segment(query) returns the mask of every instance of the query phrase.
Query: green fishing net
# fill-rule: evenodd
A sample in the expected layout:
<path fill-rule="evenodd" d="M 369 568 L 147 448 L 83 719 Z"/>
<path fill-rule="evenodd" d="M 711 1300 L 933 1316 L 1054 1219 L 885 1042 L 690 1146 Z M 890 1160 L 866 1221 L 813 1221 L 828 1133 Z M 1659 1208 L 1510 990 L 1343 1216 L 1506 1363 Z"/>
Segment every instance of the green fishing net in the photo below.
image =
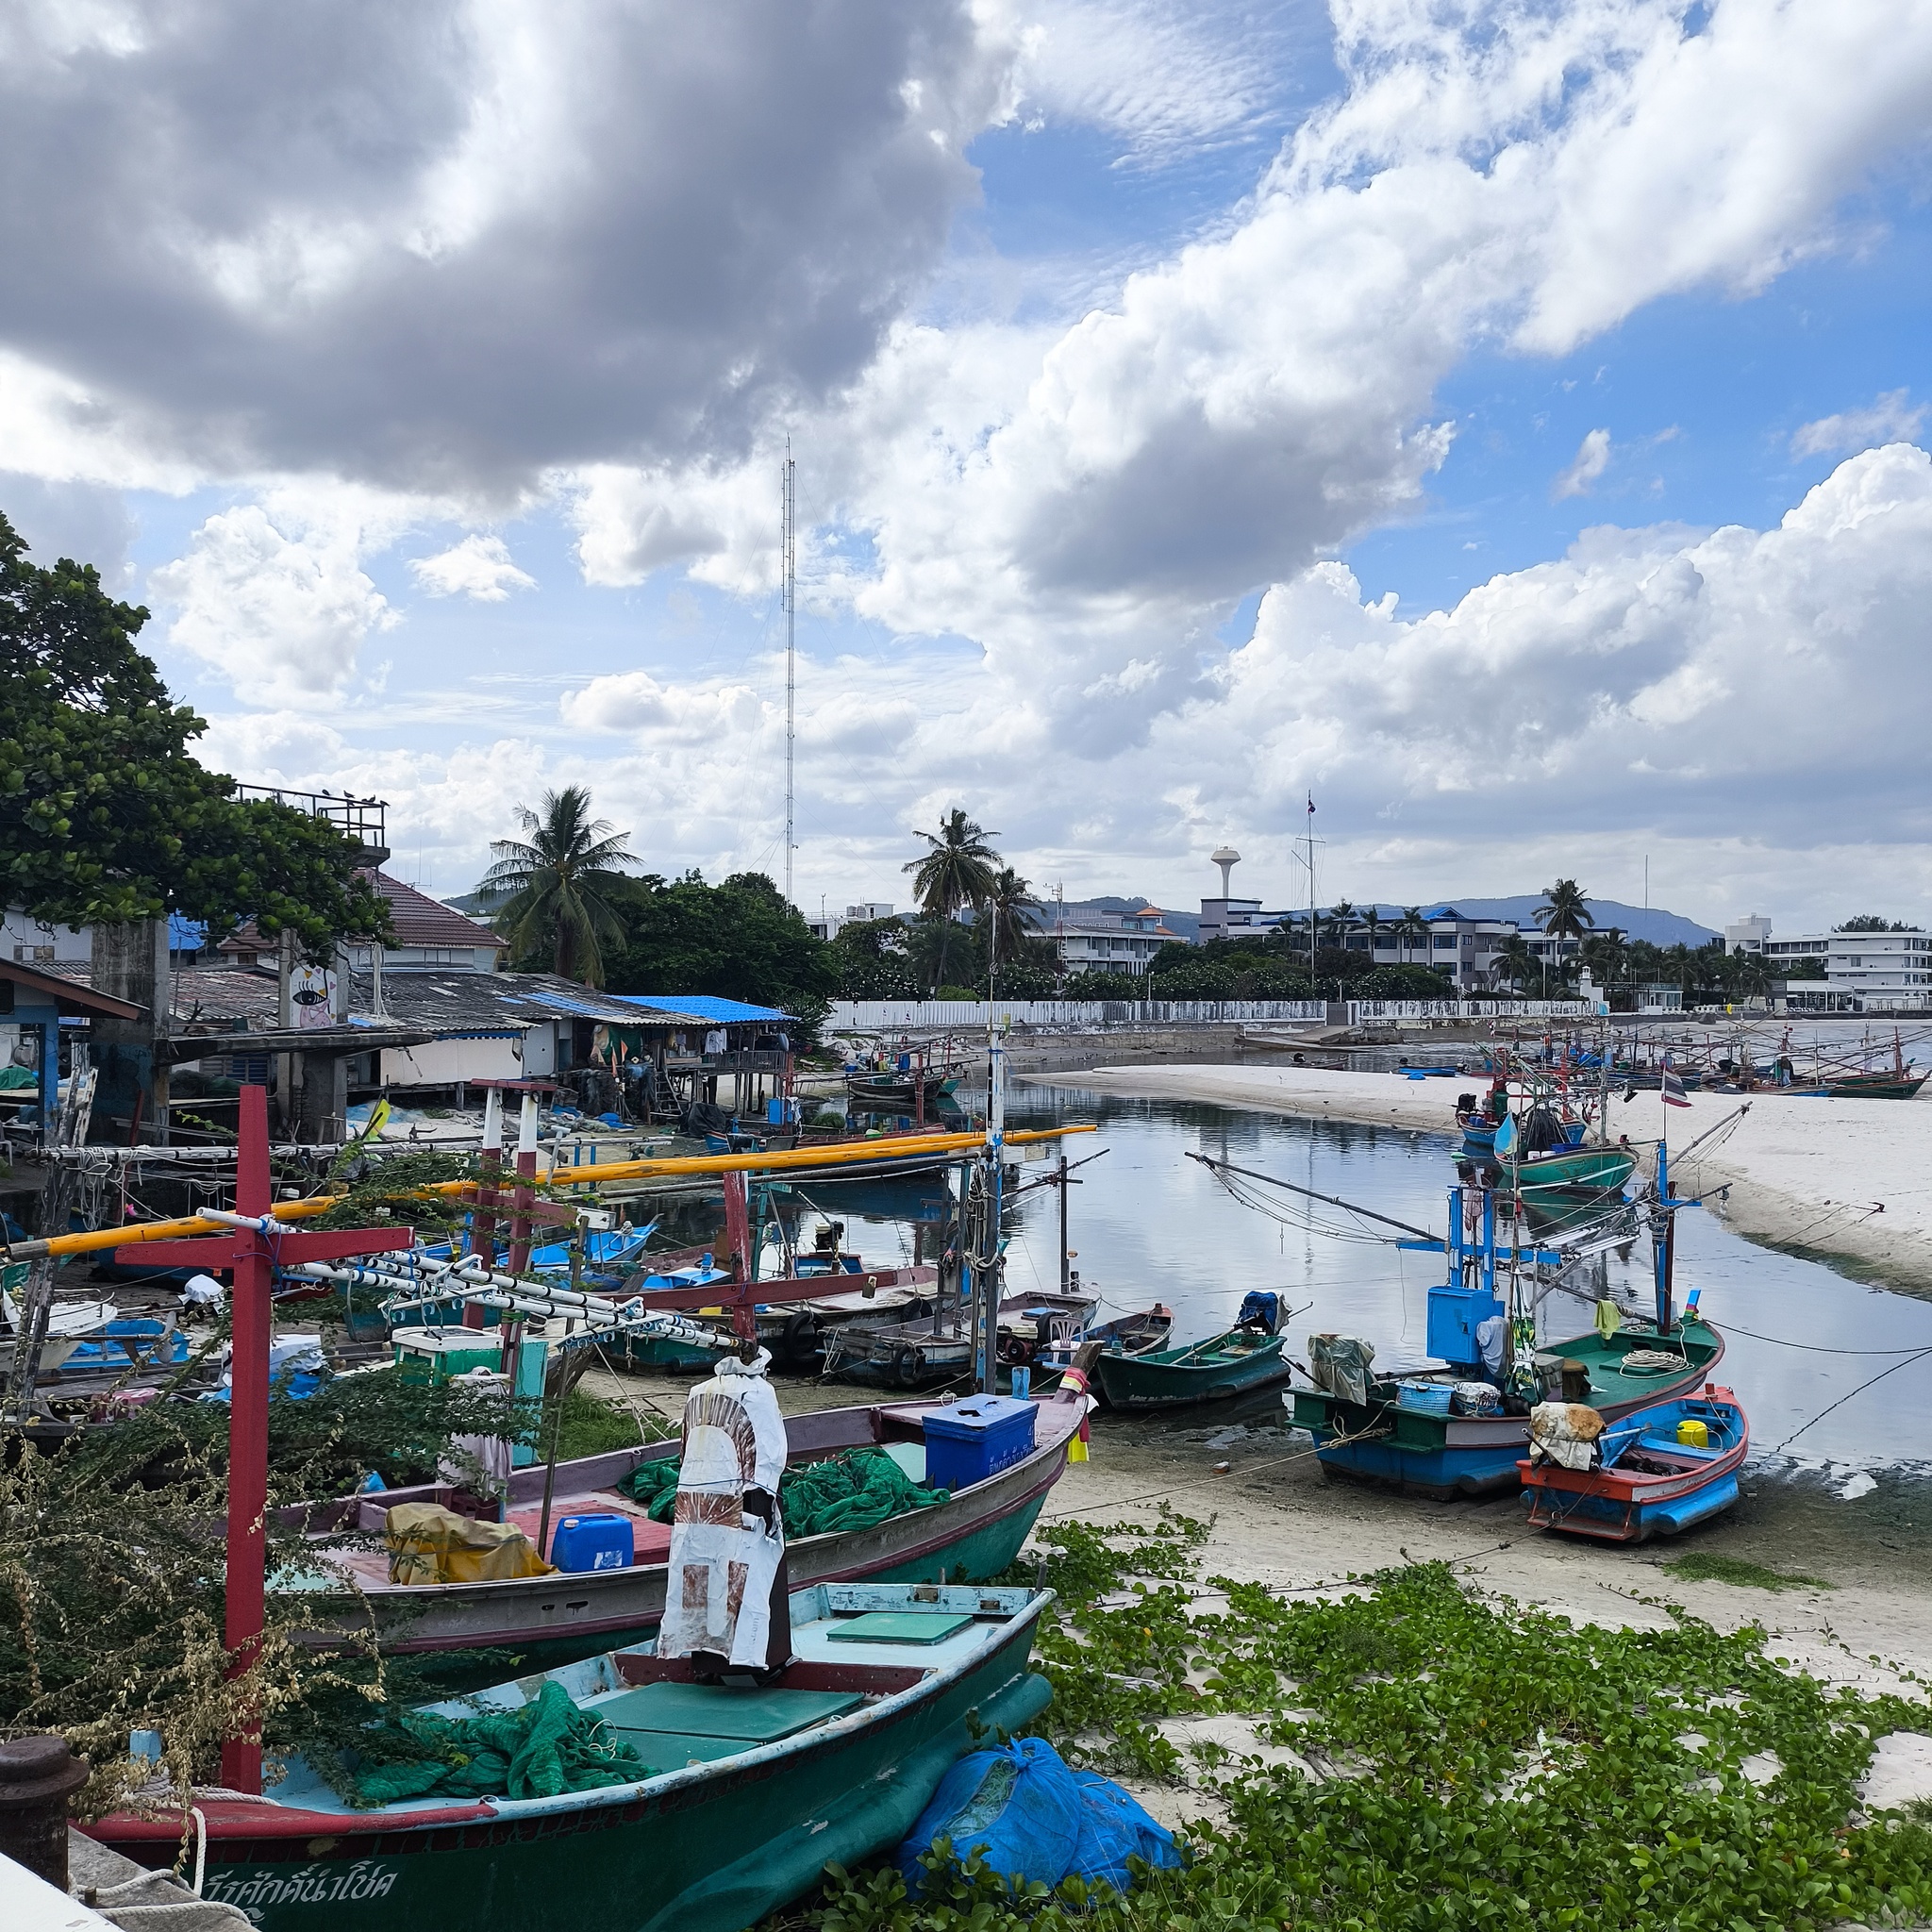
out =
<path fill-rule="evenodd" d="M 950 1491 L 916 1485 L 891 1456 L 879 1449 L 859 1449 L 787 1470 L 780 1483 L 780 1508 L 788 1540 L 793 1541 L 816 1535 L 870 1528 L 897 1515 L 950 1500 Z M 644 1504 L 652 1520 L 667 1523 L 673 1520 L 679 1467 L 674 1460 L 641 1464 L 619 1487 L 635 1501 Z"/>
<path fill-rule="evenodd" d="M 424 1757 L 372 1765 L 353 1777 L 353 1803 L 365 1807 L 426 1796 L 532 1798 L 636 1782 L 655 1774 L 629 1744 L 614 1738 L 601 1720 L 581 1712 L 558 1683 L 548 1680 L 537 1699 L 516 1709 L 483 1711 L 460 1719 L 413 1711 L 392 1719 L 388 1744 L 403 1743 L 396 1731 L 423 1748 Z"/>

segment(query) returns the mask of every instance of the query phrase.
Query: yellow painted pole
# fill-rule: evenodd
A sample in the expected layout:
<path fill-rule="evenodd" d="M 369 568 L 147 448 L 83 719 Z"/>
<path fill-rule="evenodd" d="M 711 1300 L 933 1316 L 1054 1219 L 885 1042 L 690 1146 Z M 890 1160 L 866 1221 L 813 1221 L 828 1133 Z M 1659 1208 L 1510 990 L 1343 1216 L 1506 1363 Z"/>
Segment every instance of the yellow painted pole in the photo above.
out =
<path fill-rule="evenodd" d="M 599 1185 L 612 1181 L 745 1172 L 781 1172 L 958 1154 L 984 1145 L 984 1136 L 975 1132 L 909 1136 L 766 1153 L 675 1157 L 600 1164 L 580 1179 L 576 1170 L 561 1171 L 570 1176 L 557 1185 Z M 82 1254 L 144 1242 L 224 1232 L 226 1225 L 197 1216 L 17 1242 L 5 1251 L 9 1261 Z M 343 1196 L 328 1195 L 275 1203 L 272 1211 L 276 1220 L 296 1222 L 329 1211 Z M 1007 1145 L 1039 1143 L 1074 1134 L 1098 1131 L 1093 1124 L 1072 1124 L 1007 1134 Z M 419 1195 L 455 1193 L 477 1185 L 473 1178 L 431 1184 L 408 1191 Z"/>

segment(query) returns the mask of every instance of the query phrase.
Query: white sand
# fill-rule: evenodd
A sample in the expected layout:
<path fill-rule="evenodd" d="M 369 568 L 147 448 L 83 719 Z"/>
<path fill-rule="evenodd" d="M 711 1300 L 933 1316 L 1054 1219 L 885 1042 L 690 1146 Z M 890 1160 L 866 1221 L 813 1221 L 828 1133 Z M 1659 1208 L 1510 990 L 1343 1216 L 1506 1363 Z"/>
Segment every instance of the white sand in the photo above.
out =
<path fill-rule="evenodd" d="M 1742 1235 L 1792 1248 L 1850 1258 L 1875 1275 L 1909 1291 L 1932 1294 L 1932 1104 L 1930 1088 L 1917 1101 L 1823 1100 L 1771 1093 L 1754 1096 L 1749 1112 L 1718 1144 L 1677 1171 L 1677 1185 L 1704 1191 L 1729 1183 L 1730 1198 L 1711 1205 Z M 1388 1073 L 1250 1066 L 1117 1068 L 1080 1074 L 1079 1084 L 1123 1093 L 1211 1102 L 1285 1114 L 1454 1135 L 1455 1095 L 1482 1087 L 1480 1078 L 1415 1080 Z M 1689 1108 L 1670 1110 L 1670 1133 L 1674 1143 L 1687 1145 L 1742 1104 L 1735 1097 L 1697 1093 Z M 1662 1107 L 1657 1095 L 1641 1093 L 1629 1104 L 1613 1102 L 1615 1128 L 1635 1140 L 1657 1135 Z"/>

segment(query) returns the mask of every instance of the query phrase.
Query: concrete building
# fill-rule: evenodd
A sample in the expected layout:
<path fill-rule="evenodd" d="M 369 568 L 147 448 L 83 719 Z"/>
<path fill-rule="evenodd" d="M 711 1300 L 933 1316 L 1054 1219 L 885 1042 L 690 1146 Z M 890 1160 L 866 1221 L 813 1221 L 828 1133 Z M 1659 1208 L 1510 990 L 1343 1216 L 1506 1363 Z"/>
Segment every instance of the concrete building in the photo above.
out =
<path fill-rule="evenodd" d="M 1772 935 L 1772 923 L 1767 919 L 1755 914 L 1726 925 L 1723 930 L 1725 955 L 1743 954 L 1762 955 Z"/>
<path fill-rule="evenodd" d="M 1066 975 L 1074 976 L 1091 972 L 1144 974 L 1162 945 L 1175 941 L 1181 937 L 1165 926 L 1159 909 L 1145 904 L 1138 911 L 1122 913 L 1083 910 L 1074 915 L 1052 908 L 1046 936 L 1054 940 Z"/>
<path fill-rule="evenodd" d="M 808 921 L 809 930 L 819 939 L 828 941 L 835 939 L 845 924 L 874 922 L 894 917 L 892 905 L 885 902 L 858 902 L 847 906 L 841 915 L 824 911 L 818 919 Z"/>
<path fill-rule="evenodd" d="M 1845 1013 L 1918 1012 L 1932 1010 L 1932 930 L 1914 928 L 1904 930 L 1815 933 L 1786 937 L 1765 936 L 1761 950 L 1774 974 L 1802 959 L 1824 959 L 1825 980 L 1787 979 L 1785 996 L 1788 1010 Z"/>

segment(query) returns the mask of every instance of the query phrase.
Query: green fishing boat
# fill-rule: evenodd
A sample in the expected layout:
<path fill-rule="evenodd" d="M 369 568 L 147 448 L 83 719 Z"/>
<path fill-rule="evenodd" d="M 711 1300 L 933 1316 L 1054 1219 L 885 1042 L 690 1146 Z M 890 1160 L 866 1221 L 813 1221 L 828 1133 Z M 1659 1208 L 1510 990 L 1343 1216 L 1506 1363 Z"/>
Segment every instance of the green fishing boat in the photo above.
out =
<path fill-rule="evenodd" d="M 508 1717 L 527 1727 L 590 1731 L 606 1782 L 547 1795 L 475 1795 L 480 1753 L 438 1792 L 356 1809 L 300 1757 L 263 1799 L 198 1790 L 190 1819 L 171 1807 L 111 1815 L 88 1827 L 90 1835 L 152 1869 L 174 1865 L 184 1841 L 205 1846 L 204 1898 L 235 1906 L 265 1932 L 294 1932 L 338 1923 L 363 1932 L 518 1932 L 556 1924 L 617 1924 L 635 1932 L 739 1932 L 810 1890 L 829 1861 L 851 1865 L 895 1844 L 909 1830 L 951 1765 L 991 1731 L 1018 1729 L 1050 1702 L 1050 1686 L 1027 1665 L 1038 1620 L 1053 1592 L 1029 1589 L 824 1584 L 791 1597 L 794 1658 L 774 1684 L 746 1689 L 697 1683 L 690 1661 L 626 1648 L 492 1688 L 474 1700 L 426 1707 L 429 1717 Z M 519 1752 L 502 1783 L 513 1789 L 536 1783 Z"/>
<path fill-rule="evenodd" d="M 1526 1204 L 1535 1205 L 1540 1197 L 1546 1203 L 1563 1196 L 1581 1194 L 1612 1195 L 1621 1192 L 1636 1168 L 1636 1157 L 1627 1150 L 1612 1144 L 1554 1148 L 1517 1158 L 1506 1156 L 1496 1162 L 1502 1176 L 1498 1191 L 1505 1195 L 1520 1195 Z"/>
<path fill-rule="evenodd" d="M 1286 1379 L 1291 1370 L 1283 1354 L 1283 1338 L 1272 1332 L 1272 1318 L 1265 1327 L 1249 1322 L 1188 1346 L 1136 1355 L 1102 1353 L 1092 1364 L 1097 1391 L 1105 1405 L 1121 1409 L 1166 1408 L 1227 1398 Z"/>

